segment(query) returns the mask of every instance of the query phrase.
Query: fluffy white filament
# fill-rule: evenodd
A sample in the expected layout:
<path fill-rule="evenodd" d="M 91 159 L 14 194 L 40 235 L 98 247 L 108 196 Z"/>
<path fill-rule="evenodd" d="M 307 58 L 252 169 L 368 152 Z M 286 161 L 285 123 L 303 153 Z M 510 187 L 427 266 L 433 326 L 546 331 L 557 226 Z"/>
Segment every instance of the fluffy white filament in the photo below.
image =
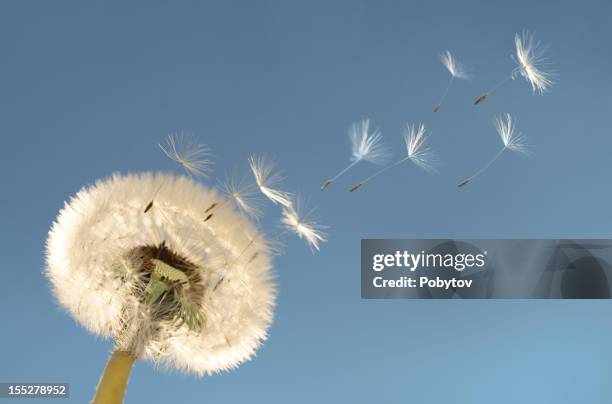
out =
<path fill-rule="evenodd" d="M 166 146 L 158 145 L 167 157 L 180 164 L 188 174 L 196 176 L 207 177 L 211 163 L 210 158 L 210 150 L 205 146 L 197 143 L 190 135 L 183 133 L 174 134 L 168 135 Z"/>
<path fill-rule="evenodd" d="M 516 55 L 515 60 L 518 65 L 518 72 L 532 85 L 532 89 L 534 93 L 542 94 L 548 91 L 553 84 L 551 74 L 540 70 L 546 61 L 545 54 L 545 49 L 541 47 L 540 42 L 534 40 L 534 35 L 525 30 L 522 35 L 516 34 L 515 37 Z"/>
<path fill-rule="evenodd" d="M 223 200 L 222 196 L 185 176 L 146 173 L 126 176 L 116 175 L 81 190 L 62 208 L 48 236 L 46 274 L 60 303 L 84 327 L 97 335 L 114 338 L 118 349 L 131 351 L 135 355 L 168 367 L 203 375 L 233 368 L 252 357 L 265 338 L 273 317 L 275 293 L 267 241 L 252 224 L 229 205 L 218 205 L 211 220 L 203 221 L 205 207 Z M 192 299 L 193 307 L 189 306 L 191 318 L 203 318 L 201 328 L 191 328 L 171 316 L 171 312 L 154 315 L 153 307 L 142 298 L 148 275 L 142 271 L 143 255 L 134 253 L 144 246 L 162 246 L 193 264 L 190 283 L 183 286 L 188 293 L 182 298 Z M 146 214 L 142 209 L 152 192 L 156 192 L 155 207 Z"/>
<path fill-rule="evenodd" d="M 305 240 L 310 246 L 318 251 L 319 249 L 319 243 L 327 241 L 324 232 L 325 226 L 318 224 L 309 218 L 313 211 L 305 212 L 303 205 L 299 198 L 298 198 L 295 204 L 284 208 L 282 212 L 281 222 L 285 225 L 286 228 Z"/>
<path fill-rule="evenodd" d="M 418 127 L 415 125 L 406 125 L 404 131 L 404 137 L 407 153 L 407 158 L 413 162 L 418 166 L 429 172 L 435 171 L 435 163 L 436 157 L 429 146 L 426 143 L 426 130 L 424 125 L 420 124 Z"/>
<path fill-rule="evenodd" d="M 374 130 L 370 132 L 370 122 L 368 118 L 352 125 L 349 131 L 349 136 L 352 148 L 352 156 L 351 160 L 355 162 L 363 160 L 378 164 L 384 162 L 388 156 L 388 151 L 383 147 L 382 140 L 382 136 L 379 130 Z"/>
<path fill-rule="evenodd" d="M 528 154 L 528 148 L 522 133 L 516 131 L 516 127 L 510 114 L 506 113 L 495 118 L 494 123 L 495 128 L 499 135 L 503 143 L 505 148 L 525 154 Z"/>
<path fill-rule="evenodd" d="M 261 209 L 259 205 L 257 186 L 255 183 L 249 181 L 244 176 L 240 181 L 234 177 L 230 177 L 222 184 L 221 188 L 223 192 L 242 212 L 254 219 L 258 219 L 261 215 Z"/>
<path fill-rule="evenodd" d="M 276 185 L 282 181 L 282 176 L 274 172 L 274 164 L 262 156 L 251 156 L 249 159 L 249 163 L 257 184 L 262 194 L 263 194 L 275 204 L 279 204 L 285 207 L 291 207 L 291 194 L 274 188 Z"/>
<path fill-rule="evenodd" d="M 441 54 L 440 57 L 441 62 L 447 69 L 452 76 L 452 77 L 462 79 L 469 79 L 469 75 L 466 67 L 460 62 L 455 59 L 450 51 L 447 50 Z"/>

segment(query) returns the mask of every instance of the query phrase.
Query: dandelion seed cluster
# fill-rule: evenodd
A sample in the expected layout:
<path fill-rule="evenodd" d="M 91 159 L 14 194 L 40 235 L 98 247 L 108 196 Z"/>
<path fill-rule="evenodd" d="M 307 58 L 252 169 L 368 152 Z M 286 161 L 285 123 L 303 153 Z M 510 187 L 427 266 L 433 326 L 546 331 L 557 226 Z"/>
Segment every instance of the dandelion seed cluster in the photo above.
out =
<path fill-rule="evenodd" d="M 210 162 L 208 148 L 180 135 L 170 135 L 166 147 L 160 146 L 166 155 L 185 169 L 189 176 L 155 173 L 115 175 L 80 190 L 61 210 L 49 233 L 46 272 L 58 301 L 85 328 L 99 336 L 113 338 L 117 349 L 166 367 L 204 375 L 234 368 L 252 357 L 265 338 L 272 320 L 276 294 L 272 272 L 271 255 L 276 249 L 252 220 L 262 212 L 254 201 L 257 191 L 282 208 L 280 222 L 317 250 L 326 239 L 322 231 L 324 227 L 311 220 L 303 212 L 299 198 L 276 188 L 282 179 L 268 158 L 252 156 L 249 160 L 254 181 L 228 179 L 218 192 L 196 181 L 195 177 L 208 175 Z"/>
<path fill-rule="evenodd" d="M 544 49 L 532 33 L 525 31 L 521 34 L 515 34 L 515 54 L 511 57 L 517 65 L 506 78 L 478 98 L 474 103 L 478 105 L 488 98 L 496 89 L 509 80 L 523 77 L 532 87 L 533 93 L 543 94 L 549 90 L 553 84 L 554 73 L 544 70 L 548 64 Z M 426 171 L 431 172 L 435 171 L 437 160 L 436 155 L 426 143 L 427 136 L 425 126 L 406 124 L 403 135 L 406 148 L 406 156 L 382 168 L 349 189 L 354 193 L 368 182 L 391 169 L 405 162 L 410 161 Z M 321 191 L 327 188 L 336 180 L 360 161 L 365 160 L 376 162 L 380 162 L 383 155 L 387 158 L 389 154 L 381 152 L 386 148 L 382 145 L 382 136 L 379 131 L 369 132 L 369 119 L 353 125 L 350 130 L 352 153 L 351 163 L 335 176 L 325 181 L 321 187 Z M 460 181 L 456 186 L 464 187 L 485 171 L 507 150 L 524 154 L 530 154 L 523 135 L 517 131 L 514 119 L 506 113 L 495 117 L 494 126 L 502 141 L 503 146 L 493 158 L 473 175 Z M 458 61 L 450 51 L 446 50 L 440 56 L 440 60 L 450 75 L 448 83 L 439 101 L 432 110 L 437 113 L 444 102 L 454 79 L 470 79 L 469 69 L 462 63 Z"/>
<path fill-rule="evenodd" d="M 417 166 L 426 171 L 431 172 L 435 171 L 436 155 L 427 144 L 426 140 L 428 136 L 424 124 L 414 125 L 407 124 L 404 128 L 404 132 L 403 136 L 406 149 L 406 156 L 397 161 L 384 167 L 358 183 L 349 190 L 355 192 L 368 182 L 394 167 L 409 161 L 413 162 Z"/>
<path fill-rule="evenodd" d="M 216 220 L 203 222 L 204 207 L 223 200 L 223 196 L 187 177 L 162 174 L 145 173 L 122 176 L 116 175 L 81 190 L 62 209 L 50 232 L 47 244 L 47 274 L 59 303 L 84 327 L 95 334 L 115 339 L 117 348 L 167 367 L 191 372 L 201 375 L 233 368 L 252 357 L 266 336 L 272 320 L 276 293 L 272 273 L 268 241 L 258 229 L 229 205 L 215 209 Z M 179 300 L 166 291 L 150 303 L 145 298 L 147 287 L 151 285 L 156 262 L 171 268 L 179 274 L 165 286 L 182 296 Z M 143 208 L 152 192 L 157 192 L 154 208 L 145 214 Z M 161 277 L 172 278 L 167 271 L 160 270 Z M 180 310 L 193 310 L 186 317 Z M 201 324 L 189 326 L 189 321 Z"/>

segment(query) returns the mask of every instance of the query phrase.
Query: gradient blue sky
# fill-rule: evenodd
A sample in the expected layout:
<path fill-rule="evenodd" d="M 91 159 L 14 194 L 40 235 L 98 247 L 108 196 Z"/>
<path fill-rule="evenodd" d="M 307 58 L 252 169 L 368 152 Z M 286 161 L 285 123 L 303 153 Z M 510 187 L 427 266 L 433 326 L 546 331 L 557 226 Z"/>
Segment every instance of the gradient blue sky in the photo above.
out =
<path fill-rule="evenodd" d="M 3 153 L 0 160 L 3 276 L 0 381 L 66 381 L 71 383 L 72 403 L 88 401 L 113 345 L 87 333 L 56 305 L 43 274 L 46 231 L 65 200 L 84 185 L 115 172 L 177 169 L 155 146 L 171 131 L 190 130 L 215 151 L 217 177 L 232 169 L 246 170 L 249 153 L 271 153 L 288 176 L 287 187 L 308 194 L 322 221 L 330 226 L 329 241 L 316 256 L 298 239 L 287 238 L 286 254 L 275 260 L 280 292 L 272 335 L 254 360 L 229 373 L 202 379 L 159 371 L 148 363 L 137 363 L 128 389 L 127 402 L 285 403 L 340 402 L 363 403 L 610 403 L 612 399 L 612 302 L 601 301 L 360 301 L 359 246 L 360 238 L 499 238 L 612 237 L 610 170 L 611 61 L 612 5 L 606 1 L 421 2 L 375 1 L 131 2 L 61 2 L 5 1 L 0 6 L 0 129 Z M 442 164 L 438 175 L 430 176 L 406 164 L 351 195 L 346 189 L 375 168 L 364 163 L 324 193 L 317 192 L 321 182 L 348 162 L 347 126 L 364 117 L 372 118 L 398 156 L 403 150 L 400 129 L 405 122 L 426 123 Z M 513 34 L 529 28 L 545 43 L 560 78 L 550 94 L 535 97 L 523 79 L 508 83 L 481 106 L 473 107 L 472 100 L 512 70 Z M 500 112 L 511 112 L 533 146 L 534 158 L 506 154 L 487 173 L 465 189 L 456 189 L 456 182 L 477 168 L 501 146 L 490 120 Z M 430 111 L 449 79 L 437 56 L 448 48 L 473 69 L 474 80 L 456 82 L 439 114 Z M 278 217 L 275 208 L 268 208 L 264 225 L 273 232 Z"/>

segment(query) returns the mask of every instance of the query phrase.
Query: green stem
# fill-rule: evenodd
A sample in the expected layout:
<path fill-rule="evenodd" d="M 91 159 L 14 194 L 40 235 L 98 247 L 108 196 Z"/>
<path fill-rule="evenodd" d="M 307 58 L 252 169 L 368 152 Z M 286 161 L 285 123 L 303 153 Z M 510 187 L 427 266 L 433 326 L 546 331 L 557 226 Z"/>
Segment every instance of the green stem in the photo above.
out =
<path fill-rule="evenodd" d="M 122 404 L 131 370 L 136 358 L 130 352 L 122 351 L 114 351 L 111 356 L 107 364 L 93 399 L 92 404 Z"/>

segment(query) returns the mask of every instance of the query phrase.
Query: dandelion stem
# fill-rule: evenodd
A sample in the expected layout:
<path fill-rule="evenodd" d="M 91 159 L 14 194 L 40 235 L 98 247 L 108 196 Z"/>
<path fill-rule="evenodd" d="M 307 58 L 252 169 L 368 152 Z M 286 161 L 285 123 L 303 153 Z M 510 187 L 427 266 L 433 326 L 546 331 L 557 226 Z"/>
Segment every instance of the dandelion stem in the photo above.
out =
<path fill-rule="evenodd" d="M 502 154 L 506 149 L 505 145 L 488 163 L 475 173 L 471 176 L 466 179 L 462 180 L 458 185 L 458 187 L 462 187 L 466 185 L 478 176 L 489 168 Z"/>
<path fill-rule="evenodd" d="M 334 181 L 339 178 L 339 177 L 345 173 L 351 168 L 357 164 L 360 160 L 361 159 L 357 159 L 353 161 L 348 165 L 348 166 L 341 171 L 334 177 L 333 176 L 332 181 Z"/>
<path fill-rule="evenodd" d="M 488 93 L 489 94 L 491 94 L 503 85 L 509 80 L 513 78 L 514 77 L 514 73 L 506 77 L 496 84 Z"/>
<path fill-rule="evenodd" d="M 130 352 L 122 351 L 114 351 L 110 357 L 96 391 L 92 404 L 122 404 L 130 373 L 136 358 Z"/>
<path fill-rule="evenodd" d="M 323 185 L 321 187 L 321 191 L 325 190 L 328 187 L 337 179 L 341 176 L 358 163 L 362 159 L 354 159 L 350 164 L 340 171 L 337 175 L 330 179 L 325 181 Z"/>
<path fill-rule="evenodd" d="M 454 80 L 454 76 L 452 75 L 451 75 L 445 90 L 438 103 L 435 107 L 434 106 L 433 112 L 437 112 L 441 106 L 445 99 L 447 95 Z"/>
<path fill-rule="evenodd" d="M 360 182 L 354 187 L 350 191 L 353 192 L 366 183 L 371 180 L 383 173 L 394 167 L 399 165 L 410 159 L 408 156 L 400 160 L 381 169 L 365 179 Z"/>
<path fill-rule="evenodd" d="M 477 105 L 484 101 L 485 99 L 504 84 L 509 80 L 513 78 L 515 74 L 513 70 L 513 73 L 502 80 L 492 87 L 492 89 L 486 92 L 477 99 L 475 100 L 474 104 Z"/>

